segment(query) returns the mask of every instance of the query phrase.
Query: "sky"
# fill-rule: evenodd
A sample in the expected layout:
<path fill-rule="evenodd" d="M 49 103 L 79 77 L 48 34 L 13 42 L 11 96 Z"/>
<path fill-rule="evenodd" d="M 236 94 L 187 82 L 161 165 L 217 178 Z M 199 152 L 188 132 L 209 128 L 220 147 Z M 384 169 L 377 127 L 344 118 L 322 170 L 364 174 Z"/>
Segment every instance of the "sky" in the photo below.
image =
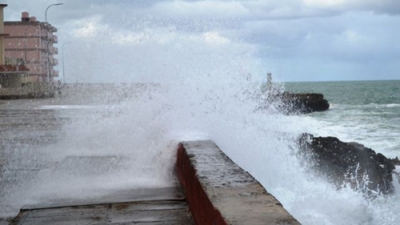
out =
<path fill-rule="evenodd" d="M 296 81 L 369 80 L 400 79 L 400 1 L 396 0 L 84 0 L 0 0 L 9 5 L 5 10 L 5 21 L 20 20 L 21 12 L 26 10 L 40 21 L 44 21 L 46 8 L 51 4 L 63 2 L 63 6 L 56 6 L 49 8 L 47 16 L 50 23 L 58 28 L 59 69 L 61 78 L 64 70 L 67 82 L 117 82 L 151 80 L 152 74 L 170 71 L 177 73 L 187 71 L 181 68 L 206 67 L 209 62 L 231 63 L 242 64 L 246 73 L 256 73 L 263 77 L 268 71 L 285 82 Z M 250 64 L 258 65 L 256 70 L 247 69 Z"/>

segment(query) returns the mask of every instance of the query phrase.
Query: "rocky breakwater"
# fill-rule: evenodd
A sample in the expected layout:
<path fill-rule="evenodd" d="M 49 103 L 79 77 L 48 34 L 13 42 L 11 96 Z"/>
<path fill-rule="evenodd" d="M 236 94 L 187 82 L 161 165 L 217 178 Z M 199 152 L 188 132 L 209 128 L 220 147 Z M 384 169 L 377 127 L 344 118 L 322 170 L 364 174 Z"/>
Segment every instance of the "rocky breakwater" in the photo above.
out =
<path fill-rule="evenodd" d="M 350 185 L 352 189 L 361 191 L 370 197 L 376 196 L 378 193 L 389 194 L 393 192 L 392 175 L 395 169 L 395 165 L 400 165 L 399 159 L 390 159 L 379 153 L 358 143 L 349 143 L 343 142 L 334 137 L 315 137 L 310 134 L 304 134 L 299 138 L 300 148 L 300 154 L 311 162 L 311 167 L 319 174 L 325 177 L 339 188 Z"/>
<path fill-rule="evenodd" d="M 314 93 L 294 93 L 284 92 L 277 96 L 281 101 L 283 103 L 281 108 L 285 113 L 290 114 L 303 114 L 307 113 L 318 112 L 328 110 L 330 106 L 328 102 L 322 94 Z"/>

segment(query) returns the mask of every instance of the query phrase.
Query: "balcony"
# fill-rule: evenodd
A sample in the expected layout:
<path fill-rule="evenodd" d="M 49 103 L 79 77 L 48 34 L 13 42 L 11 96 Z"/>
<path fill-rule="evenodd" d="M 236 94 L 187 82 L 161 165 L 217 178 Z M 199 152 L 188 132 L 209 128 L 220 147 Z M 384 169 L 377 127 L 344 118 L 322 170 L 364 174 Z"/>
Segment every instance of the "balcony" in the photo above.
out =
<path fill-rule="evenodd" d="M 54 77 L 58 77 L 59 75 L 59 71 L 55 70 L 54 69 L 51 73 L 51 76 Z"/>
<path fill-rule="evenodd" d="M 57 55 L 58 53 L 58 48 L 54 47 L 51 45 L 49 47 L 49 53 L 52 55 Z"/>
<path fill-rule="evenodd" d="M 59 62 L 58 59 L 52 58 L 50 58 L 50 62 L 51 66 L 55 66 L 58 65 Z"/>
<path fill-rule="evenodd" d="M 46 39 L 47 39 L 48 35 L 48 32 L 47 31 L 42 29 L 40 32 L 40 34 L 41 38 Z"/>
<path fill-rule="evenodd" d="M 58 40 L 57 36 L 53 35 L 53 33 L 45 29 L 42 29 L 40 33 L 41 38 L 47 40 L 51 40 L 52 42 L 56 41 L 55 43 L 59 42 L 58 41 Z"/>
<path fill-rule="evenodd" d="M 53 43 L 58 43 L 58 37 L 55 35 L 53 35 L 52 40 Z"/>

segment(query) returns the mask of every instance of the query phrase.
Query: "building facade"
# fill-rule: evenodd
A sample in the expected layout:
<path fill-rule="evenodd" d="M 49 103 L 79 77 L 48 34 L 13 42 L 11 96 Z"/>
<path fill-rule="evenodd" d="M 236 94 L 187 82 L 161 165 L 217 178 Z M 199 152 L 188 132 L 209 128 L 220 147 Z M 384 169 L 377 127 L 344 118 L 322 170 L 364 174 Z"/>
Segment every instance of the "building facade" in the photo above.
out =
<path fill-rule="evenodd" d="M 29 13 L 23 11 L 21 21 L 8 21 L 4 22 L 4 33 L 9 35 L 4 37 L 5 61 L 5 65 L 23 65 L 29 69 L 29 71 L 23 82 L 27 83 L 42 82 L 50 82 L 54 80 L 54 77 L 58 77 L 58 71 L 54 70 L 54 67 L 59 63 L 55 57 L 58 53 L 58 49 L 52 46 L 57 43 L 57 36 L 53 34 L 58 31 L 56 28 L 45 22 L 36 21 L 36 17 L 29 17 Z"/>

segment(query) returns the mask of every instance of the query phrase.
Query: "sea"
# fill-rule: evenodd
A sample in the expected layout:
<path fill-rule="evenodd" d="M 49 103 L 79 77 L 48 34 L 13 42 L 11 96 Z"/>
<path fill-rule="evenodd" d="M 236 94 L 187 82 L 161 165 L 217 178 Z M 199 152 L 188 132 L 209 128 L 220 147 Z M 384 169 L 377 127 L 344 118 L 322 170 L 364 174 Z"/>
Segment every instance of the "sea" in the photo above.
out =
<path fill-rule="evenodd" d="M 316 136 L 331 136 L 336 137 L 345 142 L 357 142 L 389 158 L 400 157 L 400 80 L 378 80 L 374 81 L 341 81 L 319 82 L 289 82 L 284 84 L 285 90 L 294 93 L 322 93 L 330 105 L 329 110 L 322 112 L 315 112 L 310 114 L 293 116 L 302 126 L 304 130 Z M 301 202 L 297 202 L 297 198 L 290 203 L 290 211 L 304 224 L 400 224 L 400 193 L 398 177 L 394 176 L 395 194 L 388 196 L 382 196 L 376 199 L 365 199 L 359 198 L 358 194 L 348 190 L 327 190 L 322 194 L 321 186 L 313 193 L 305 194 Z M 315 181 L 310 180 L 310 185 L 322 185 Z"/>
<path fill-rule="evenodd" d="M 330 109 L 324 112 L 318 112 L 306 115 L 303 117 L 309 117 L 317 121 L 322 125 L 316 129 L 311 128 L 313 134 L 321 136 L 332 136 L 337 137 L 343 141 L 351 141 L 358 142 L 390 158 L 400 157 L 400 80 L 386 80 L 382 81 L 342 81 L 320 82 L 291 82 L 285 83 L 285 87 L 286 91 L 298 93 L 322 93 L 330 105 Z"/>

